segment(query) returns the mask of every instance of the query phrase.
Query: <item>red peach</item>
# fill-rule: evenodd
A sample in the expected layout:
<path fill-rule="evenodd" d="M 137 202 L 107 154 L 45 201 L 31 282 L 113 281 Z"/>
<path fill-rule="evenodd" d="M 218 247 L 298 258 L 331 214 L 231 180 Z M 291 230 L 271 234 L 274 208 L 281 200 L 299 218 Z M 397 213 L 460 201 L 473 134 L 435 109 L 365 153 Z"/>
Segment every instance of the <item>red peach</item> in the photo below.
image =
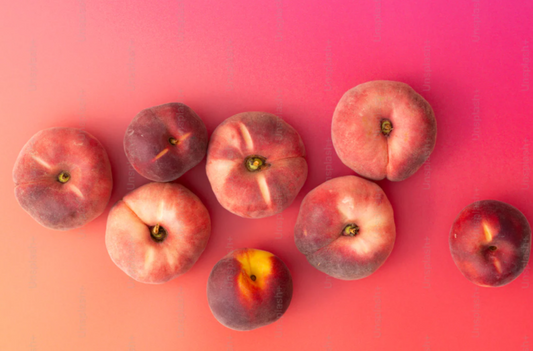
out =
<path fill-rule="evenodd" d="M 144 177 L 153 181 L 164 182 L 175 180 L 199 163 L 205 157 L 208 139 L 207 130 L 203 122 L 193 110 L 184 104 L 180 103 L 169 103 L 152 107 L 141 111 L 135 117 L 127 128 L 124 139 L 124 149 L 128 160 L 136 171 Z"/>
<path fill-rule="evenodd" d="M 371 81 L 359 85 L 346 92 L 338 103 L 333 116 L 332 125 L 332 142 L 337 153 L 342 162 L 358 174 L 369 179 L 378 180 L 386 178 L 392 181 L 401 181 L 415 173 L 428 158 L 434 149 L 436 140 L 437 128 L 433 110 L 426 100 L 405 83 L 390 81 Z"/>
<path fill-rule="evenodd" d="M 280 118 L 272 114 L 263 112 L 246 112 L 232 116 L 219 125 L 212 135 L 208 150 L 206 171 L 213 190 L 220 204 L 229 211 L 242 217 L 257 218 L 270 216 L 282 211 L 292 203 L 305 182 L 307 175 L 307 167 L 304 144 L 296 130 Z"/>
<path fill-rule="evenodd" d="M 217 320 L 223 325 L 229 328 L 242 331 L 255 329 L 272 323 L 279 319 L 287 310 L 291 301 L 293 289 L 291 274 L 285 264 L 277 257 L 270 252 L 254 249 L 238 249 L 228 254 L 215 265 L 210 274 L 207 285 L 207 296 L 210 309 Z"/>
<path fill-rule="evenodd" d="M 531 228 L 525 216 L 516 208 L 506 203 L 493 200 L 485 200 L 475 202 L 467 206 L 459 213 L 452 226 L 449 238 L 449 244 L 452 257 L 457 267 L 464 276 L 476 285 L 487 287 L 493 287 L 502 286 L 511 282 L 521 274 L 527 265 L 531 248 Z"/>
<path fill-rule="evenodd" d="M 335 278 L 346 280 L 352 280 L 364 278 L 375 272 L 385 261 L 392 251 L 395 240 L 395 225 L 392 206 L 381 188 L 373 182 L 354 176 L 346 176 L 332 179 L 320 185 L 307 194 L 303 200 L 294 230 L 296 247 L 306 256 L 309 263 L 319 270 Z"/>
<path fill-rule="evenodd" d="M 37 133 L 24 145 L 15 163 L 13 171 L 13 178 L 15 185 L 15 197 L 23 209 L 33 218 L 42 225 L 49 228 L 59 230 L 67 230 L 83 226 L 103 213 L 110 198 L 113 183 L 111 169 L 107 154 L 101 143 L 93 136 L 84 130 L 73 128 L 50 128 Z"/>
<path fill-rule="evenodd" d="M 128 275 L 139 282 L 158 284 L 168 281 L 188 271 L 198 259 L 206 247 L 210 234 L 211 226 L 209 213 L 198 197 L 182 185 L 171 183 L 149 183 L 130 192 L 111 209 L 108 218 L 105 239 L 107 250 L 113 262 Z"/>

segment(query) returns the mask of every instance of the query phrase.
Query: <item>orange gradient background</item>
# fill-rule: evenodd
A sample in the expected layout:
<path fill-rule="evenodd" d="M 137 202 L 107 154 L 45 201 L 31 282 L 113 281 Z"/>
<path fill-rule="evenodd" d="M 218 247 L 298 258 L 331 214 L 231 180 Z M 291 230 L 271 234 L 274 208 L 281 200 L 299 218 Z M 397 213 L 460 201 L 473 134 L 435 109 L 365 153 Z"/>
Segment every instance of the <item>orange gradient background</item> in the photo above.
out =
<path fill-rule="evenodd" d="M 530 80 L 533 2 L 434 1 L 256 1 L 232 0 L 227 2 L 182 0 L 159 2 L 83 0 L 71 1 L 24 1 L 0 3 L 0 75 L 1 157 L 0 172 L 1 209 L 0 264 L 0 350 L 17 350 L 415 350 L 530 350 L 533 336 L 533 285 L 529 266 L 519 279 L 500 289 L 478 288 L 464 278 L 454 265 L 448 247 L 448 231 L 461 208 L 477 199 L 494 199 L 510 203 L 532 220 L 530 167 L 533 98 Z M 242 111 L 265 111 L 278 114 L 299 131 L 308 151 L 309 178 L 292 206 L 278 216 L 256 220 L 239 218 L 223 209 L 216 200 L 205 175 L 205 160 L 178 180 L 199 196 L 210 211 L 214 231 L 203 255 L 188 273 L 164 285 L 137 284 L 111 262 L 103 242 L 108 209 L 130 190 L 147 182 L 129 167 L 121 145 L 128 122 L 142 109 L 171 101 L 186 102 L 204 121 L 210 134 L 222 120 Z M 402 182 L 379 181 L 394 207 L 398 238 L 389 260 L 373 275 L 357 282 L 331 279 L 310 266 L 294 245 L 293 230 L 300 203 L 305 194 L 328 178 L 354 173 L 338 160 L 330 142 L 330 126 L 333 110 L 345 90 L 374 78 L 407 82 L 433 105 L 438 124 L 437 146 L 429 161 L 412 177 Z M 82 127 L 100 139 L 110 155 L 115 184 L 107 212 L 84 228 L 58 233 L 41 227 L 18 206 L 13 194 L 12 168 L 20 149 L 36 131 L 55 126 Z M 252 332 L 236 332 L 225 328 L 213 318 L 206 300 L 206 281 L 213 265 L 232 249 L 250 247 L 270 251 L 282 259 L 292 272 L 295 295 L 287 312 L 280 321 Z"/>

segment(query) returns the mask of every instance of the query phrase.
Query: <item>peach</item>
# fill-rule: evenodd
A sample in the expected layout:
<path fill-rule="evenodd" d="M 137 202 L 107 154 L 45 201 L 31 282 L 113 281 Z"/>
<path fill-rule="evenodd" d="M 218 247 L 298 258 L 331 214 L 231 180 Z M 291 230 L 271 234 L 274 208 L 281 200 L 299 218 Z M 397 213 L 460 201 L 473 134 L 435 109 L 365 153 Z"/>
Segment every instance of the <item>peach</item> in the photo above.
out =
<path fill-rule="evenodd" d="M 211 225 L 209 213 L 198 197 L 182 185 L 173 183 L 149 183 L 130 192 L 111 209 L 108 218 L 105 237 L 106 246 L 111 259 L 118 267 L 135 280 L 144 283 L 160 284 L 168 281 L 188 271 L 198 259 L 206 247 L 210 235 Z"/>
<path fill-rule="evenodd" d="M 460 271 L 466 278 L 475 284 L 485 287 L 498 287 L 509 283 L 518 277 L 524 270 L 527 265 L 531 248 L 531 228 L 525 216 L 516 208 L 506 203 L 493 200 L 484 200 L 475 202 L 465 207 L 459 214 L 455 220 L 450 231 L 449 240 L 450 249 L 453 260 Z"/>
<path fill-rule="evenodd" d="M 332 123 L 332 142 L 337 153 L 342 162 L 358 174 L 369 179 L 378 180 L 386 178 L 392 181 L 401 181 L 413 175 L 428 158 L 434 149 L 436 140 L 437 128 L 433 110 L 426 100 L 405 83 L 390 81 L 371 81 L 359 85 L 347 91 L 340 100 L 334 112 Z"/>
<path fill-rule="evenodd" d="M 43 130 L 34 135 L 23 147 L 15 163 L 13 171 L 13 178 L 15 185 L 15 196 L 19 204 L 32 218 L 45 227 L 58 230 L 67 230 L 83 226 L 103 213 L 110 198 L 113 183 L 111 168 L 107 154 L 101 143 L 93 136 L 84 130 L 73 128 L 61 128 L 57 127 Z"/>
<path fill-rule="evenodd" d="M 267 217 L 280 212 L 291 205 L 307 178 L 307 165 L 304 145 L 296 130 L 280 118 L 272 114 L 263 112 L 244 112 L 233 116 L 227 119 L 216 128 L 212 135 L 208 150 L 206 170 L 208 178 L 216 197 L 221 205 L 229 211 L 242 217 L 255 218 Z"/>
<path fill-rule="evenodd" d="M 212 270 L 208 278 L 207 289 L 208 304 L 214 316 L 220 323 L 228 328 L 241 331 L 255 329 L 272 323 L 279 319 L 287 310 L 291 301 L 293 289 L 291 274 L 285 264 L 277 257 L 270 252 L 254 249 L 236 249 L 219 261 Z"/>
<path fill-rule="evenodd" d="M 297 249 L 306 256 L 309 263 L 319 270 L 335 278 L 346 280 L 352 280 L 364 278 L 375 272 L 385 261 L 389 256 L 393 248 L 395 240 L 395 225 L 392 206 L 381 188 L 373 182 L 354 176 L 346 176 L 332 179 L 320 185 L 307 194 L 301 204 L 294 231 Z"/>
<path fill-rule="evenodd" d="M 124 139 L 124 149 L 128 160 L 138 173 L 149 180 L 161 182 L 168 182 L 176 179 L 195 166 L 203 159 L 206 153 L 208 139 L 207 130 L 203 122 L 193 110 L 184 104 L 180 103 L 169 103 L 145 109 L 138 113 L 127 128 Z"/>

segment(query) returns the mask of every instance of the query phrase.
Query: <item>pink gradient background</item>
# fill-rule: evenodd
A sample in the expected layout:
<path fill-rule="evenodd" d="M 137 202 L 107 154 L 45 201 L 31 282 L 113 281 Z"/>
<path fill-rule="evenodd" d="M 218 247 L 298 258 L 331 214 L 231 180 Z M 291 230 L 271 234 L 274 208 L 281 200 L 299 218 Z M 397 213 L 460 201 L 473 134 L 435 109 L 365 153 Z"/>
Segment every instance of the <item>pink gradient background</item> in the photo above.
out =
<path fill-rule="evenodd" d="M 477 199 L 497 199 L 514 205 L 532 220 L 530 169 L 532 91 L 529 85 L 530 43 L 533 38 L 533 2 L 440 1 L 436 2 L 394 1 L 253 1 L 235 0 L 223 3 L 213 1 L 121 2 L 86 0 L 70 1 L 24 1 L 0 3 L 0 93 L 1 133 L 0 210 L 3 232 L 0 236 L 0 350 L 512 350 L 530 350 L 533 333 L 533 304 L 530 267 L 512 284 L 498 289 L 478 288 L 464 278 L 453 264 L 448 247 L 448 231 L 455 217 L 464 206 Z M 54 126 L 81 127 L 95 135 L 107 148 L 113 167 L 115 185 L 109 208 L 133 187 L 148 182 L 137 175 L 129 181 L 130 172 L 122 147 L 124 130 L 140 109 L 172 101 L 185 102 L 203 118 L 210 134 L 222 120 L 240 111 L 261 110 L 279 114 L 300 132 L 308 152 L 309 178 L 295 202 L 281 215 L 259 220 L 242 219 L 224 210 L 215 199 L 205 175 L 205 160 L 179 180 L 202 198 L 212 215 L 213 231 L 209 245 L 195 266 L 186 274 L 162 286 L 135 283 L 112 263 L 104 246 L 106 213 L 83 229 L 57 233 L 39 226 L 18 206 L 13 195 L 12 168 L 21 146 L 37 131 Z M 334 155 L 329 139 L 332 113 L 343 92 L 359 83 L 376 79 L 400 80 L 409 84 L 432 104 L 438 121 L 437 147 L 426 165 L 410 179 L 399 183 L 380 182 L 394 207 L 398 239 L 389 260 L 373 275 L 360 281 L 345 282 L 330 278 L 311 267 L 294 246 L 292 231 L 303 195 L 326 179 L 326 168 L 331 166 L 334 177 L 353 173 Z M 272 251 L 286 263 L 295 279 L 292 305 L 279 322 L 252 332 L 236 332 L 225 328 L 213 318 L 206 301 L 206 280 L 213 265 L 232 248 L 253 247 Z"/>

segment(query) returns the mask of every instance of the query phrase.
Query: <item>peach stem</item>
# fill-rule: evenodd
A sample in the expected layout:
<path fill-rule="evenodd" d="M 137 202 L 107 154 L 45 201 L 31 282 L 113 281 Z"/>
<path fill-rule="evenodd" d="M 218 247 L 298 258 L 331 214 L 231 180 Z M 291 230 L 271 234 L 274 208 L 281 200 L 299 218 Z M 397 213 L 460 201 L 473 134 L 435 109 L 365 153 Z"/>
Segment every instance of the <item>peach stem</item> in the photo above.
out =
<path fill-rule="evenodd" d="M 256 276 L 255 275 L 251 275 L 250 277 L 252 281 L 255 281 L 256 280 Z"/>
<path fill-rule="evenodd" d="M 381 130 L 384 135 L 387 136 L 390 134 L 393 129 L 393 127 L 391 121 L 387 119 L 383 119 L 381 122 Z"/>
<path fill-rule="evenodd" d="M 161 226 L 158 224 L 157 224 L 151 228 L 151 236 L 156 242 L 160 242 L 164 240 L 166 237 L 167 233 L 165 229 Z"/>
<path fill-rule="evenodd" d="M 60 183 L 65 183 L 69 181 L 70 179 L 70 174 L 68 172 L 64 171 L 60 173 L 57 178 Z"/>
<path fill-rule="evenodd" d="M 346 225 L 342 232 L 342 235 L 347 236 L 353 236 L 357 235 L 359 231 L 359 227 L 357 225 L 353 224 L 349 224 L 347 225 Z"/>
<path fill-rule="evenodd" d="M 266 162 L 266 158 L 260 156 L 254 155 L 250 156 L 248 156 L 245 161 L 245 165 L 248 170 L 248 171 L 253 172 L 266 168 L 269 166 Z"/>

